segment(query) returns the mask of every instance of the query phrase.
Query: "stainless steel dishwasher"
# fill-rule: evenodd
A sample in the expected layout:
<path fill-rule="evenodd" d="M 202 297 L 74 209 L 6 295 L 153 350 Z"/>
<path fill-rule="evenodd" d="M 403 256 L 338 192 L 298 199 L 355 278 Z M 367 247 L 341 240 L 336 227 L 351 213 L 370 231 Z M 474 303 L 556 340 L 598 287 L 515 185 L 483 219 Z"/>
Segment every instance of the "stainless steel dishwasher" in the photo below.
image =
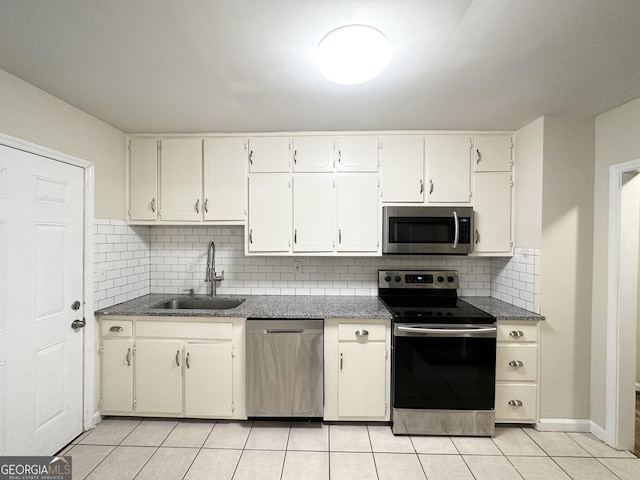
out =
<path fill-rule="evenodd" d="M 314 418 L 323 416 L 323 320 L 295 319 L 247 319 L 247 416 L 252 417 L 303 417 Z"/>

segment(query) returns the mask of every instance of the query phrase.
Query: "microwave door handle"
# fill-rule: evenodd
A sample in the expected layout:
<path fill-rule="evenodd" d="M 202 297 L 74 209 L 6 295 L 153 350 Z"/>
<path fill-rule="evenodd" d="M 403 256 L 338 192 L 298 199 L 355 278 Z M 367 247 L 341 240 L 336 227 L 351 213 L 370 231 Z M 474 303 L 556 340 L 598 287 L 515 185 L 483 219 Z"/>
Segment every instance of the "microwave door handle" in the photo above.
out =
<path fill-rule="evenodd" d="M 453 213 L 454 223 L 454 241 L 452 246 L 454 249 L 457 248 L 459 239 L 459 223 L 457 213 L 454 209 Z"/>

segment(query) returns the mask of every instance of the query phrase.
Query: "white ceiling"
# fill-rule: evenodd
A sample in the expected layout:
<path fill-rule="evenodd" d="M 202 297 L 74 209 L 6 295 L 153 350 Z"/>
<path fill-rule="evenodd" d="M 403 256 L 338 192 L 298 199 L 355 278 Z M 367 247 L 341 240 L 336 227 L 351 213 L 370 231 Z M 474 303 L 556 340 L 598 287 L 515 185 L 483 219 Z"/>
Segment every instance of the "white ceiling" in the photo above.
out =
<path fill-rule="evenodd" d="M 596 115 L 640 96 L 640 0 L 129 0 L 0 0 L 0 68 L 5 70 L 128 133 L 439 129 L 516 129 L 542 115 Z M 377 79 L 363 85 L 343 86 L 332 84 L 318 73 L 313 60 L 313 50 L 323 36 L 336 27 L 356 23 L 368 24 L 384 32 L 394 48 L 389 66 Z"/>

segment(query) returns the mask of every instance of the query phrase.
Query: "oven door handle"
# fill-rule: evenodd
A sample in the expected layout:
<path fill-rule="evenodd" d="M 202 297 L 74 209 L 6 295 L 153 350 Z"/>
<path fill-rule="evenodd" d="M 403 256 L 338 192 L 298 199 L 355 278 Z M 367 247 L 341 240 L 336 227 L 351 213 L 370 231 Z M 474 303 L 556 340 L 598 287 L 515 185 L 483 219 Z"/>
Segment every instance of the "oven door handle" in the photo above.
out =
<path fill-rule="evenodd" d="M 457 328 L 443 328 L 404 326 L 397 325 L 396 327 L 398 331 L 412 333 L 423 334 L 426 336 L 437 335 L 458 336 L 456 335 L 465 336 L 474 336 L 474 335 L 486 337 L 487 336 L 495 336 L 497 332 L 497 327 L 493 326 L 489 327 Z"/>
<path fill-rule="evenodd" d="M 454 209 L 453 213 L 454 223 L 454 241 L 452 247 L 453 249 L 457 248 L 459 239 L 459 224 L 457 212 Z"/>

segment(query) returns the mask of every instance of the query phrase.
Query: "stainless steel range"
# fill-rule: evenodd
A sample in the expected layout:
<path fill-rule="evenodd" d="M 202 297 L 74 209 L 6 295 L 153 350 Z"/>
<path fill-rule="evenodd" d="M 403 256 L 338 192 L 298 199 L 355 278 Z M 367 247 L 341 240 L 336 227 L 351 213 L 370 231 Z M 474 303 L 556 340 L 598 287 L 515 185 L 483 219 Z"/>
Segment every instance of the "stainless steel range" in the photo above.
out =
<path fill-rule="evenodd" d="M 459 279 L 456 271 L 410 270 L 406 271 L 379 271 L 379 297 L 393 314 L 392 367 L 392 429 L 395 434 L 460 435 L 491 436 L 494 432 L 494 423 L 496 342 L 496 322 L 494 317 L 457 298 Z"/>

